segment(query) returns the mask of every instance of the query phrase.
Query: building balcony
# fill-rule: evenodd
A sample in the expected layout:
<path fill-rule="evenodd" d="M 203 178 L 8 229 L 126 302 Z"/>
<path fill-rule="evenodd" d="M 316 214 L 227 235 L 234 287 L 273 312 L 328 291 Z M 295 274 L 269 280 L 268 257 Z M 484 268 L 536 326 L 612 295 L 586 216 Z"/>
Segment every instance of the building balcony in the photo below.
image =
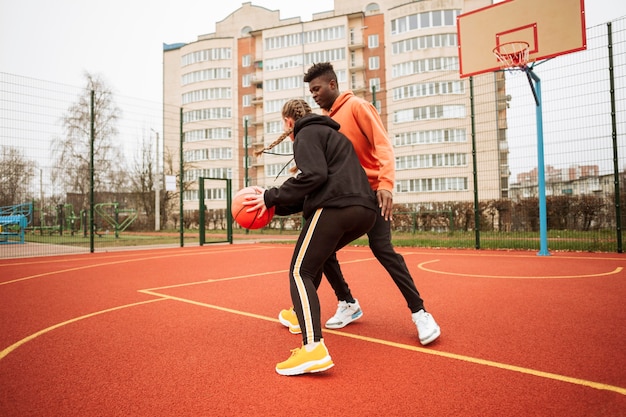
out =
<path fill-rule="evenodd" d="M 362 62 L 352 62 L 350 65 L 350 71 L 358 71 L 365 70 L 365 64 Z"/>
<path fill-rule="evenodd" d="M 255 167 L 264 166 L 264 163 L 263 158 L 262 158 L 255 156 L 250 156 L 249 159 L 250 165 L 251 167 Z"/>
<path fill-rule="evenodd" d="M 349 50 L 352 51 L 365 48 L 365 44 L 363 42 L 359 42 L 355 41 L 353 42 L 351 42 L 349 46 Z"/>
<path fill-rule="evenodd" d="M 262 120 L 260 121 L 255 118 L 256 117 L 249 117 L 248 115 L 248 126 L 256 126 L 261 125 L 263 124 Z"/>
<path fill-rule="evenodd" d="M 259 87 L 261 86 L 263 82 L 263 78 L 261 74 L 259 73 L 257 73 L 251 77 L 251 83 L 256 86 Z"/>

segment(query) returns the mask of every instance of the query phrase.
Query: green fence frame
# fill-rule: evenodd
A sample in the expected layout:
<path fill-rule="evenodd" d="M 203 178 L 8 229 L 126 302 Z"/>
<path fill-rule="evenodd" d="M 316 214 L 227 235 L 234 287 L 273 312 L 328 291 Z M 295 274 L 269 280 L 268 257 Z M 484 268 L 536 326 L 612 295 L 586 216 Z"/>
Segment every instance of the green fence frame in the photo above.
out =
<path fill-rule="evenodd" d="M 232 222 L 233 222 L 231 210 L 232 198 L 232 180 L 230 179 L 207 177 L 199 177 L 199 243 L 202 247 L 206 242 L 205 217 L 206 206 L 204 202 L 205 198 L 205 190 L 204 186 L 205 180 L 220 181 L 224 181 L 226 184 L 226 204 L 227 232 L 227 239 L 224 241 L 214 241 L 211 243 L 222 243 L 226 242 L 232 244 L 233 242 L 233 237 Z"/>

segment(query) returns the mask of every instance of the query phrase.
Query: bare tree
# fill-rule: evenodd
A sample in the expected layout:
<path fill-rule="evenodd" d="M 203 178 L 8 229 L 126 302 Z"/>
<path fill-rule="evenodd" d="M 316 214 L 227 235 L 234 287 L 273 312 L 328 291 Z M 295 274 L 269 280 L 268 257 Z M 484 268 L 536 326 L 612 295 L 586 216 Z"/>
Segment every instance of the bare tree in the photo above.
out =
<path fill-rule="evenodd" d="M 131 187 L 131 192 L 137 196 L 137 201 L 138 205 L 146 214 L 149 219 L 154 220 L 155 204 L 153 192 L 157 181 L 157 175 L 154 155 L 149 136 L 144 138 L 136 156 L 130 177 Z"/>
<path fill-rule="evenodd" d="M 123 159 L 120 149 L 112 144 L 118 132 L 116 124 L 121 112 L 114 102 L 112 93 L 107 87 L 100 76 L 85 73 L 86 83 L 84 94 L 80 95 L 75 103 L 68 108 L 62 120 L 65 133 L 65 137 L 57 138 L 53 143 L 57 163 L 52 173 L 52 180 L 63 185 L 66 192 L 75 192 L 87 196 L 90 185 L 91 108 L 91 92 L 94 91 L 94 191 L 116 191 L 125 177 L 120 171 L 120 163 Z"/>
<path fill-rule="evenodd" d="M 180 210 L 177 208 L 180 196 L 180 190 L 175 191 L 166 191 L 161 194 L 161 220 L 165 220 L 165 222 L 172 222 L 175 228 L 177 225 Z M 166 147 L 164 151 L 163 170 L 164 170 L 163 174 L 167 176 L 176 176 L 176 181 L 178 185 L 180 181 L 180 170 L 175 170 L 175 157 L 176 153 L 171 149 Z M 187 162 L 183 162 L 183 170 L 186 172 L 194 168 L 194 164 Z M 194 181 L 183 181 L 183 192 L 190 189 Z"/>
<path fill-rule="evenodd" d="M 27 193 L 33 180 L 36 163 L 31 160 L 27 160 L 20 150 L 12 147 L 2 146 L 0 153 L 0 206 L 14 205 L 24 203 L 28 199 L 33 197 Z"/>

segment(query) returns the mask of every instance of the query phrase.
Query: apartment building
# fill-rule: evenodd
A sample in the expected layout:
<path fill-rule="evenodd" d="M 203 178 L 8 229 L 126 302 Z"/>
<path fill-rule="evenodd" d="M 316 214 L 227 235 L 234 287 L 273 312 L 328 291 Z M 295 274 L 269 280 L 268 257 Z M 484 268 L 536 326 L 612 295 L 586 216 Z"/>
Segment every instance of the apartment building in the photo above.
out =
<path fill-rule="evenodd" d="M 319 111 L 302 79 L 305 72 L 313 63 L 330 61 L 336 69 L 341 91 L 348 89 L 376 105 L 395 149 L 396 167 L 395 203 L 413 205 L 442 201 L 471 201 L 475 195 L 474 181 L 478 179 L 481 200 L 507 197 L 508 179 L 504 77 L 500 72 L 482 76 L 472 85 L 474 94 L 487 98 L 471 121 L 470 80 L 459 78 L 456 21 L 457 15 L 491 4 L 491 0 L 383 0 L 376 2 L 336 0 L 334 10 L 315 14 L 310 22 L 297 18 L 281 19 L 280 12 L 246 3 L 216 25 L 215 33 L 200 35 L 194 43 L 164 45 L 163 59 L 164 143 L 167 154 L 178 155 L 182 141 L 185 176 L 184 210 L 198 209 L 197 177 L 232 178 L 233 192 L 246 185 L 279 186 L 289 175 L 292 150 L 290 140 L 257 158 L 253 153 L 278 138 L 283 128 L 280 112 L 285 101 L 298 96 L 308 100 L 315 111 Z M 206 189 L 207 208 L 223 206 L 226 190 L 221 185 Z M 478 176 L 473 171 L 474 161 L 481 167 Z M 175 170 L 180 164 L 173 158 Z"/>

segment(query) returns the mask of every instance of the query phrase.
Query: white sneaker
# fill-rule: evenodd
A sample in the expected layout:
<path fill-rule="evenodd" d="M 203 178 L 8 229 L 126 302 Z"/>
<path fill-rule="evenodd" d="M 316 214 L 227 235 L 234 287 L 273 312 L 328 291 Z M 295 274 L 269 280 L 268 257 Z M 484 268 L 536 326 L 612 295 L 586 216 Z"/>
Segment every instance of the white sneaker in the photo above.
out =
<path fill-rule="evenodd" d="M 417 312 L 412 314 L 412 320 L 416 325 L 419 337 L 420 342 L 422 345 L 426 345 L 434 341 L 440 336 L 441 332 L 440 328 L 430 313 L 426 312 L 422 309 Z"/>
<path fill-rule="evenodd" d="M 357 299 L 354 303 L 348 303 L 345 301 L 340 301 L 335 315 L 326 322 L 325 327 L 331 329 L 339 329 L 344 327 L 350 323 L 360 318 L 363 314 Z"/>

